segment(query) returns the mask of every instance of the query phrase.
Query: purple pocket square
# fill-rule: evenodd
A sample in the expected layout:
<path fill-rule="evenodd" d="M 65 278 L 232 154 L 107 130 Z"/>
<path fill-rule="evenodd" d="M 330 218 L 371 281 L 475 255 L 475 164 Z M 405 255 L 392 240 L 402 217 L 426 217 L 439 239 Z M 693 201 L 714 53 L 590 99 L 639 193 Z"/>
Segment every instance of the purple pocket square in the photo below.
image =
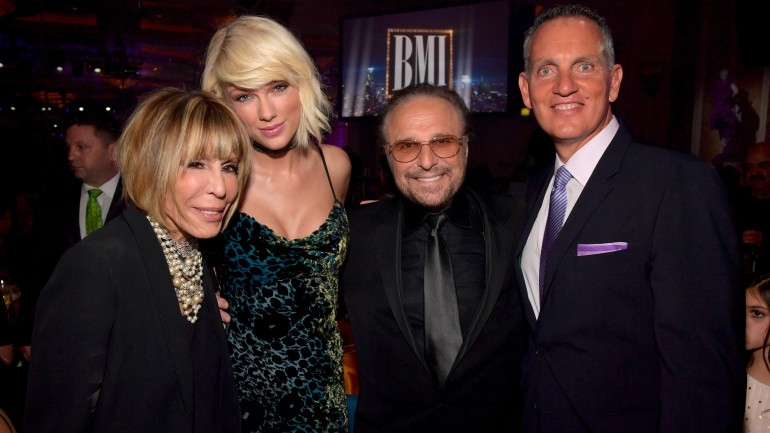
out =
<path fill-rule="evenodd" d="M 614 242 L 610 243 L 590 244 L 577 244 L 577 256 L 584 256 L 608 253 L 618 251 L 625 250 L 629 247 L 627 242 Z"/>

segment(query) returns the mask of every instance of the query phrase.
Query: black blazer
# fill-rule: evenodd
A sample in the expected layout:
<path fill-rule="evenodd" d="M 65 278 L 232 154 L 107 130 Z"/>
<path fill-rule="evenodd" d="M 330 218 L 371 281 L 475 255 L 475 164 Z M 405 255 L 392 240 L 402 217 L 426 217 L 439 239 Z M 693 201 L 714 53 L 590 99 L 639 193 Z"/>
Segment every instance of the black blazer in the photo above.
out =
<path fill-rule="evenodd" d="M 80 195 L 82 186 L 82 182 L 70 182 L 65 185 L 59 185 L 45 192 L 40 198 L 34 224 L 35 238 L 35 276 L 29 279 L 31 284 L 23 288 L 16 334 L 16 340 L 18 345 L 30 345 L 35 307 L 40 291 L 46 283 L 63 253 L 81 240 L 79 215 Z M 105 224 L 117 217 L 125 208 L 123 193 L 122 177 L 120 177 L 105 220 Z"/>
<path fill-rule="evenodd" d="M 213 327 L 216 343 L 210 350 L 211 362 L 218 366 L 217 371 L 198 371 L 193 369 L 189 351 L 180 337 L 191 325 L 181 315 L 166 261 L 159 243 L 146 217 L 134 209 L 127 209 L 122 215 L 69 250 L 63 257 L 40 296 L 33 335 L 24 430 L 31 432 L 197 432 L 193 419 L 193 381 L 209 381 L 214 393 L 210 397 L 211 413 L 196 415 L 211 418 L 216 432 L 238 432 L 240 417 L 228 352 L 209 270 L 204 271 L 204 300 L 208 305 L 194 326 Z"/>
<path fill-rule="evenodd" d="M 357 350 L 360 388 L 355 419 L 355 432 L 504 432 L 518 426 L 520 364 L 526 348 L 527 326 L 512 267 L 513 251 L 519 230 L 512 202 L 484 200 L 469 190 L 470 197 L 478 202 L 483 216 L 486 245 L 487 285 L 477 315 L 443 387 L 434 382 L 428 369 L 423 353 L 417 349 L 400 297 L 400 274 L 403 204 L 400 197 L 364 206 L 350 212 L 350 251 L 340 280 Z"/>
<path fill-rule="evenodd" d="M 622 125 L 597 165 L 552 248 L 547 265 L 545 296 L 538 321 L 527 301 L 527 317 L 533 330 L 523 375 L 526 402 L 524 432 L 608 432 L 739 432 L 745 392 L 745 365 L 742 360 L 744 328 L 744 293 L 739 284 L 739 254 L 734 221 L 724 186 L 714 170 L 692 156 L 642 144 Z M 516 251 L 516 269 L 522 294 L 527 297 L 520 264 L 521 254 L 542 203 L 553 169 L 552 165 L 534 177 L 529 190 L 527 220 Z M 603 254 L 578 256 L 580 245 L 625 242 L 628 248 Z"/>

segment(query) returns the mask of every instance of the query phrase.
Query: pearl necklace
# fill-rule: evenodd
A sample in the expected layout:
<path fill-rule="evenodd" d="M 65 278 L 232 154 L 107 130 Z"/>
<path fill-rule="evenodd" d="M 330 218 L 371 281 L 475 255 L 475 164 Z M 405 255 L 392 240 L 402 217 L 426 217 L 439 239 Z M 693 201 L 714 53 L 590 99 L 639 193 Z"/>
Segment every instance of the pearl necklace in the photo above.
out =
<path fill-rule="evenodd" d="M 148 215 L 146 215 L 160 243 L 170 271 L 177 299 L 182 309 L 182 313 L 190 323 L 195 323 L 198 318 L 197 314 L 201 306 L 204 294 L 202 286 L 202 255 L 195 245 L 185 241 L 177 241 L 173 240 L 167 229 Z"/>

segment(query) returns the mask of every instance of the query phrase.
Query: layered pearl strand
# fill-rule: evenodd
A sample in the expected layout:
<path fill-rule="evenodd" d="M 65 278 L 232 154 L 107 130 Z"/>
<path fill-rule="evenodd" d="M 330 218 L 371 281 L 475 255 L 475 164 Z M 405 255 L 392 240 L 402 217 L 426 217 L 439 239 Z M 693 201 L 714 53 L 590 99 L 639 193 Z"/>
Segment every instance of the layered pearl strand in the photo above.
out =
<path fill-rule="evenodd" d="M 197 314 L 201 306 L 204 294 L 202 286 L 202 255 L 195 245 L 185 241 L 177 241 L 173 240 L 167 229 L 148 215 L 147 217 L 160 243 L 170 271 L 176 295 L 183 314 L 190 323 L 195 323 L 198 318 Z"/>

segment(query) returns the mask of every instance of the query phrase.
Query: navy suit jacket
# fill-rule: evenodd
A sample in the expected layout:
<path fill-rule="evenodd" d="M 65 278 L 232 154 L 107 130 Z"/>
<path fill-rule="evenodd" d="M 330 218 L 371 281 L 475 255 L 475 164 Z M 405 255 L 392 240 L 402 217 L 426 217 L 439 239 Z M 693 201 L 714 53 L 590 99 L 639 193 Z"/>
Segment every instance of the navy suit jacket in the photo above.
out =
<path fill-rule="evenodd" d="M 486 245 L 486 289 L 477 314 L 443 387 L 433 380 L 422 351 L 418 349 L 401 300 L 401 247 L 403 220 L 403 198 L 395 198 L 364 206 L 350 212 L 350 250 L 340 280 L 357 351 L 360 388 L 355 419 L 355 432 L 513 432 L 518 428 L 520 401 L 518 391 L 522 358 L 526 349 L 527 327 L 521 299 L 517 291 L 512 263 L 514 246 L 519 232 L 519 214 L 510 202 L 484 200 L 472 192 L 467 192 L 478 204 L 483 216 Z"/>
<path fill-rule="evenodd" d="M 740 261 L 734 220 L 724 186 L 714 170 L 692 156 L 642 144 L 622 125 L 592 174 L 554 244 L 548 258 L 544 300 L 538 320 L 527 301 L 527 318 L 533 331 L 523 373 L 525 394 L 524 432 L 663 433 L 739 432 L 745 392 L 745 365 L 743 361 L 744 317 L 744 294 L 739 282 Z M 522 251 L 542 203 L 553 169 L 551 165 L 536 175 L 530 185 L 524 231 L 516 250 L 517 277 L 525 300 L 526 294 L 520 263 Z M 577 255 L 581 245 L 626 242 L 627 249 L 596 255 Z"/>

